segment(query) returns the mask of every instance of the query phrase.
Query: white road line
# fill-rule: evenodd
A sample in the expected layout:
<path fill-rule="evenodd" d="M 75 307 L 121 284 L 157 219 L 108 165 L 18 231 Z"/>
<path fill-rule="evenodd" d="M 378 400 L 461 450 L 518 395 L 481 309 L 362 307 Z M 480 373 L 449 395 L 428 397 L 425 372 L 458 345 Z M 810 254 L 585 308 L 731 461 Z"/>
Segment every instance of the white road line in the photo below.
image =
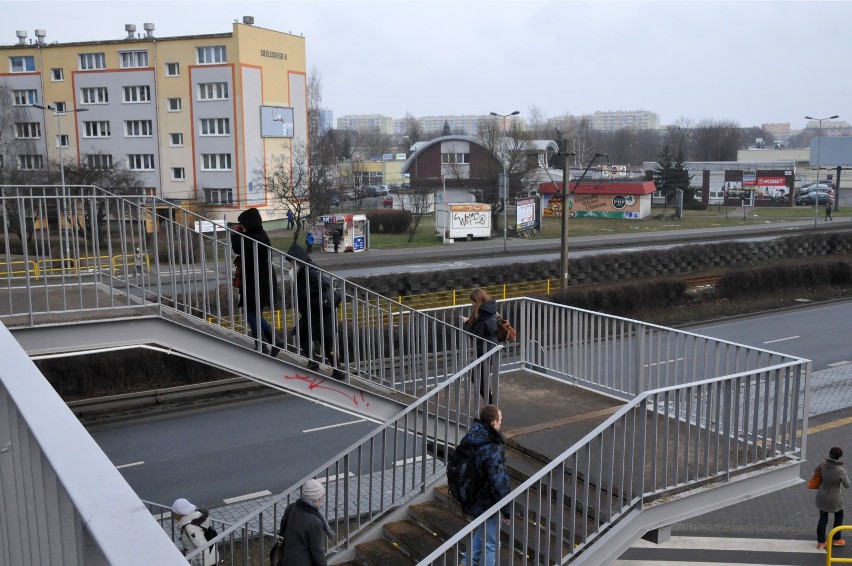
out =
<path fill-rule="evenodd" d="M 134 466 L 143 465 L 145 461 L 137 461 L 139 462 L 135 462 L 116 466 L 116 469 L 120 469 Z"/>
<path fill-rule="evenodd" d="M 798 336 L 792 336 L 763 342 L 763 344 L 768 344 L 785 341 L 795 339 L 801 337 L 797 335 Z"/>
<path fill-rule="evenodd" d="M 326 478 L 324 477 L 316 479 L 320 483 L 322 483 L 340 480 L 346 477 L 353 477 L 355 473 L 349 472 L 345 474 L 340 474 Z"/>
<path fill-rule="evenodd" d="M 394 465 L 397 466 L 405 465 L 413 463 L 419 462 L 424 458 L 421 456 L 417 456 L 417 457 L 400 460 L 395 462 Z M 432 459 L 432 456 L 427 456 L 427 461 Z"/>
<path fill-rule="evenodd" d="M 234 497 L 222 500 L 226 504 L 230 504 L 257 498 L 269 495 L 271 495 L 271 492 L 267 490 L 257 492 Z"/>
<path fill-rule="evenodd" d="M 366 421 L 366 419 L 360 419 L 358 420 L 320 427 L 310 429 L 306 429 L 301 432 L 305 433 L 319 431 L 344 426 L 360 423 Z"/>
<path fill-rule="evenodd" d="M 694 549 L 728 551 L 751 551 L 771 548 L 773 552 L 787 552 L 820 554 L 825 555 L 825 551 L 816 549 L 816 541 L 797 539 L 773 539 L 751 538 L 721 537 L 695 537 L 673 536 L 666 543 L 656 544 L 641 539 L 631 547 L 633 548 L 674 549 Z"/>
<path fill-rule="evenodd" d="M 827 367 L 837 367 L 850 364 L 852 362 L 845 360 L 836 362 L 828 364 L 827 363 Z"/>
<path fill-rule="evenodd" d="M 648 364 L 645 365 L 645 367 L 650 367 L 672 363 L 680 362 L 684 361 L 684 357 L 680 357 L 675 359 L 665 360 Z"/>

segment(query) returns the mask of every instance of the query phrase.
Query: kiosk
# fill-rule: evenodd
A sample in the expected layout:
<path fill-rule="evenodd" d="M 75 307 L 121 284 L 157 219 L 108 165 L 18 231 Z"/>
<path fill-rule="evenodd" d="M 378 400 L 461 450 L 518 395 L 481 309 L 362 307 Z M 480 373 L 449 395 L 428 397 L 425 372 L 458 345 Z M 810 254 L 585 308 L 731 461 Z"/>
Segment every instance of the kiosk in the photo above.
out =
<path fill-rule="evenodd" d="M 331 214 L 317 217 L 314 234 L 317 242 L 321 242 L 322 250 L 326 252 L 334 252 L 334 248 L 332 235 L 334 231 L 339 231 L 340 235 L 339 251 L 348 252 L 363 252 L 367 247 L 367 220 L 364 214 Z"/>

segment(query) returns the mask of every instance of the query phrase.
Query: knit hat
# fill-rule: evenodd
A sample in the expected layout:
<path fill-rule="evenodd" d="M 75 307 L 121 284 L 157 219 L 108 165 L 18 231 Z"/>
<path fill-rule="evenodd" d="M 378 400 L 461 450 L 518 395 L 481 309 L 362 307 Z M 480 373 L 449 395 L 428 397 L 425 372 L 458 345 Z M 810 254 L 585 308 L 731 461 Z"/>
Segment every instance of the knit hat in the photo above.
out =
<path fill-rule="evenodd" d="M 308 500 L 313 501 L 321 499 L 325 496 L 326 491 L 321 483 L 314 479 L 309 479 L 303 486 L 301 491 L 302 497 Z"/>
<path fill-rule="evenodd" d="M 183 498 L 179 498 L 173 503 L 172 508 L 172 512 L 178 515 L 185 516 L 190 514 L 196 511 L 196 506 L 188 501 L 189 500 Z"/>

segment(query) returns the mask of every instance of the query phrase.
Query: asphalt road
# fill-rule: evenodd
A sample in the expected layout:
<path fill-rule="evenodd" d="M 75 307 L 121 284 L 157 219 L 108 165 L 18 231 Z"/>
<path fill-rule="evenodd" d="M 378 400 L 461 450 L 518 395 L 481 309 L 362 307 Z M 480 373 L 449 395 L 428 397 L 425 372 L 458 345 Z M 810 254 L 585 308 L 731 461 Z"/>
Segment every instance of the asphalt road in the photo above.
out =
<path fill-rule="evenodd" d="M 374 425 L 295 397 L 282 396 L 115 426 L 91 432 L 95 439 L 142 499 L 168 504 L 178 497 L 186 497 L 200 505 L 215 507 L 234 498 L 262 492 L 278 493 L 291 486 L 322 463 L 370 432 Z M 848 340 L 852 315 L 852 301 L 785 311 L 691 327 L 690 331 L 732 341 L 808 357 L 814 360 L 814 371 L 845 361 L 852 361 Z"/>

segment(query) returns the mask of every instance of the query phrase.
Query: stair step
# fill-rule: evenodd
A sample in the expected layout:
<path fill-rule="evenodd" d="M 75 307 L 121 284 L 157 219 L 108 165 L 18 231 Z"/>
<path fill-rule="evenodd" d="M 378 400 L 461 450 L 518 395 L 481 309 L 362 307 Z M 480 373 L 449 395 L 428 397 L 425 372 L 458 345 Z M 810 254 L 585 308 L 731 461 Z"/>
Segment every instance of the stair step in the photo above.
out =
<path fill-rule="evenodd" d="M 418 562 L 430 554 L 442 544 L 443 540 L 433 532 L 410 519 L 384 524 L 383 529 L 385 537 L 410 557 Z"/>
<path fill-rule="evenodd" d="M 388 540 L 383 538 L 381 538 L 356 545 L 356 556 L 362 566 L 414 566 L 416 562 L 407 556 Z"/>
<path fill-rule="evenodd" d="M 453 500 L 458 509 L 451 510 L 439 500 L 433 500 L 418 504 L 414 504 L 409 507 L 409 517 L 442 539 L 450 538 L 467 525 L 468 520 L 463 517 L 457 503 Z M 444 497 L 450 497 L 448 493 L 444 493 Z"/>
<path fill-rule="evenodd" d="M 505 450 L 507 471 L 510 477 L 521 483 L 528 479 L 543 468 L 546 463 L 538 459 L 532 457 L 520 451 L 507 447 Z"/>

